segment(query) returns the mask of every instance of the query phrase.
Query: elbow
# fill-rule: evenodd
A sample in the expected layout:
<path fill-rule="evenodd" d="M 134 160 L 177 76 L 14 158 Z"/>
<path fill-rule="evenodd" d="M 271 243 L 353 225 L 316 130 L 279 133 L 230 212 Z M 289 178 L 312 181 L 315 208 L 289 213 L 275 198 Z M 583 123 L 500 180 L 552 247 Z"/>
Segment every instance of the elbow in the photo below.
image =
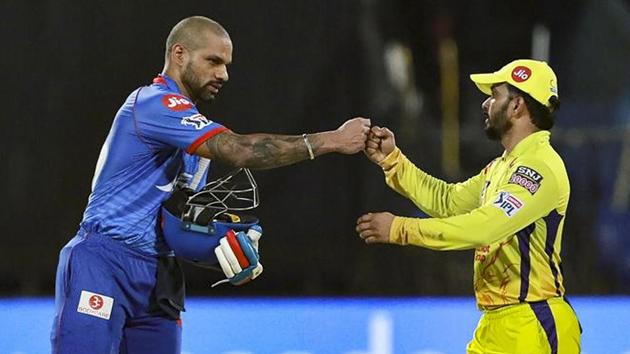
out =
<path fill-rule="evenodd" d="M 238 168 L 250 168 L 251 162 L 249 151 L 239 147 L 237 148 L 233 146 L 230 150 L 222 149 L 216 149 L 216 153 L 210 158 L 213 160 L 227 166 Z"/>
<path fill-rule="evenodd" d="M 436 246 L 431 248 L 442 251 L 456 250 L 475 249 L 495 243 L 500 238 L 498 234 L 499 230 L 491 226 L 483 228 L 474 228 L 475 231 L 471 232 L 472 228 L 454 230 L 451 232 L 438 234 L 434 237 L 441 242 L 436 242 Z"/>
<path fill-rule="evenodd" d="M 236 168 L 246 168 L 250 167 L 246 162 L 246 160 L 237 156 L 232 156 L 231 158 L 224 162 L 229 165 Z"/>
<path fill-rule="evenodd" d="M 254 161 L 248 159 L 242 158 L 234 158 L 227 162 L 230 166 L 237 168 L 245 168 L 253 170 L 262 170 L 272 168 L 270 167 L 262 166 Z"/>
<path fill-rule="evenodd" d="M 243 152 L 245 153 L 234 154 L 226 158 L 221 160 L 221 162 L 230 166 L 237 168 L 245 168 L 255 170 L 262 170 L 266 169 L 273 168 L 273 166 L 266 166 L 258 159 L 252 158 L 248 156 L 247 152 Z"/>
<path fill-rule="evenodd" d="M 492 243 L 487 235 L 482 235 L 481 237 L 477 239 L 471 240 L 472 241 L 470 244 L 470 249 L 478 249 L 478 248 L 486 246 Z"/>
<path fill-rule="evenodd" d="M 500 228 L 492 226 L 487 226 L 482 229 L 472 240 L 471 245 L 475 248 L 486 246 L 494 243 L 504 238 L 504 235 L 501 234 Z"/>

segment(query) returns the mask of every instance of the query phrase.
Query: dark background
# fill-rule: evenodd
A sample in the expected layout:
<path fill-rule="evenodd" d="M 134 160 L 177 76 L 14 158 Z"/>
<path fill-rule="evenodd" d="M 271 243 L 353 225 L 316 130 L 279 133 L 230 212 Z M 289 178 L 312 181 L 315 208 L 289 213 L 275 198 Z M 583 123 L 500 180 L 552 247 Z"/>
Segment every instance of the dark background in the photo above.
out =
<path fill-rule="evenodd" d="M 229 32 L 235 47 L 229 81 L 214 104 L 199 107 L 204 114 L 240 133 L 263 132 L 294 134 L 334 129 L 346 119 L 361 115 L 392 128 L 403 151 L 425 170 L 449 181 L 460 181 L 475 174 L 503 149 L 483 137 L 480 104 L 485 98 L 468 79 L 469 73 L 494 71 L 513 59 L 531 57 L 533 27 L 542 24 L 551 34 L 549 61 L 558 74 L 562 106 L 552 140 L 566 162 L 572 183 L 572 198 L 564 232 L 563 264 L 568 292 L 580 294 L 630 293 L 630 248 L 627 180 L 630 175 L 630 141 L 627 127 L 630 116 L 630 6 L 627 1 L 481 1 L 360 0 L 280 1 L 43 1 L 31 2 L 4 0 L 0 4 L 2 116 L 0 120 L 2 205 L 0 216 L 0 296 L 53 294 L 58 251 L 76 232 L 89 192 L 96 159 L 116 111 L 132 89 L 148 84 L 162 70 L 165 38 L 173 25 L 188 15 L 204 15 L 219 21 Z M 379 169 L 360 154 L 353 156 L 329 155 L 281 169 L 254 172 L 261 190 L 262 203 L 257 212 L 265 231 L 261 248 L 265 274 L 247 287 L 210 289 L 209 284 L 219 279 L 221 274 L 186 266 L 189 293 L 215 295 L 344 295 L 449 295 L 472 294 L 472 251 L 442 253 L 416 248 L 379 245 L 367 247 L 354 233 L 355 218 L 368 211 L 389 210 L 400 215 L 420 215 L 413 205 L 387 188 Z M 457 44 L 458 55 L 461 168 L 453 174 L 441 166 L 441 113 L 439 43 L 450 38 Z M 401 90 L 389 77 L 385 52 L 395 43 L 406 50 L 411 84 Z"/>

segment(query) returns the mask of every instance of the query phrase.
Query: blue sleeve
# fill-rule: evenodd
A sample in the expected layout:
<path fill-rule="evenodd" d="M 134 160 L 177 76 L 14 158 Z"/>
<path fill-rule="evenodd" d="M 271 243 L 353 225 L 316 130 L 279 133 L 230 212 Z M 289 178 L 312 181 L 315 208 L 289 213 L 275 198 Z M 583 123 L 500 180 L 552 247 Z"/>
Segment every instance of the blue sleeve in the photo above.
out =
<path fill-rule="evenodd" d="M 200 113 L 192 102 L 183 96 L 177 94 L 155 90 L 151 87 L 147 87 L 140 90 L 135 107 L 134 118 L 138 135 L 146 142 L 154 145 L 169 146 L 184 149 L 188 154 L 193 154 L 202 143 L 213 136 L 228 129 L 222 125 L 212 121 Z"/>

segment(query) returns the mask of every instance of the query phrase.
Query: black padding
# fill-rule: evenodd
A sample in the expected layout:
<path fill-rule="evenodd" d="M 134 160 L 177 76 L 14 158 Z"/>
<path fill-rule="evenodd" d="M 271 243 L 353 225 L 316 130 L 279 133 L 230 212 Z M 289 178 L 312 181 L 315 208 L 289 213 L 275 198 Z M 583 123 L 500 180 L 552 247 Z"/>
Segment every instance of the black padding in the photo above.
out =
<path fill-rule="evenodd" d="M 206 226 L 209 225 L 212 220 L 213 217 L 216 212 L 216 210 L 205 208 L 195 219 L 195 224 Z"/>
<path fill-rule="evenodd" d="M 159 257 L 158 261 L 156 286 L 152 295 L 150 305 L 152 311 L 162 312 L 171 319 L 176 320 L 180 318 L 180 312 L 185 310 L 184 306 L 185 290 L 185 284 L 184 275 L 179 262 L 176 257 Z"/>
<path fill-rule="evenodd" d="M 181 189 L 173 192 L 169 198 L 163 202 L 163 206 L 173 215 L 179 217 L 181 216 L 185 209 L 191 190 L 187 189 Z"/>

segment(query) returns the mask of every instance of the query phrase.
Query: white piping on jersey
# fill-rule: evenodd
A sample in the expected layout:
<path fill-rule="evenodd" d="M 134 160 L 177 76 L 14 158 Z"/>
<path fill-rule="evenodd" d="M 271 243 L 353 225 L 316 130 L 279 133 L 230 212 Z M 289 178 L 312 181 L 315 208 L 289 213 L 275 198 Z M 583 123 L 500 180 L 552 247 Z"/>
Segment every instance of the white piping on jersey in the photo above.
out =
<path fill-rule="evenodd" d="M 111 131 L 107 137 L 101 149 L 97 163 L 95 168 L 95 172 L 92 180 L 91 187 L 92 191 L 94 191 L 95 186 L 99 178 L 108 156 L 111 140 Z"/>
<path fill-rule="evenodd" d="M 210 161 L 209 159 L 205 158 L 200 158 L 198 163 L 198 167 L 197 171 L 193 177 L 192 181 L 190 183 L 190 188 L 196 191 L 199 184 L 209 165 Z"/>
<path fill-rule="evenodd" d="M 176 175 L 173 180 L 169 183 L 165 184 L 166 185 L 160 186 L 156 185 L 155 187 L 161 191 L 169 193 L 173 191 L 175 183 L 176 183 L 177 179 L 178 176 Z"/>

